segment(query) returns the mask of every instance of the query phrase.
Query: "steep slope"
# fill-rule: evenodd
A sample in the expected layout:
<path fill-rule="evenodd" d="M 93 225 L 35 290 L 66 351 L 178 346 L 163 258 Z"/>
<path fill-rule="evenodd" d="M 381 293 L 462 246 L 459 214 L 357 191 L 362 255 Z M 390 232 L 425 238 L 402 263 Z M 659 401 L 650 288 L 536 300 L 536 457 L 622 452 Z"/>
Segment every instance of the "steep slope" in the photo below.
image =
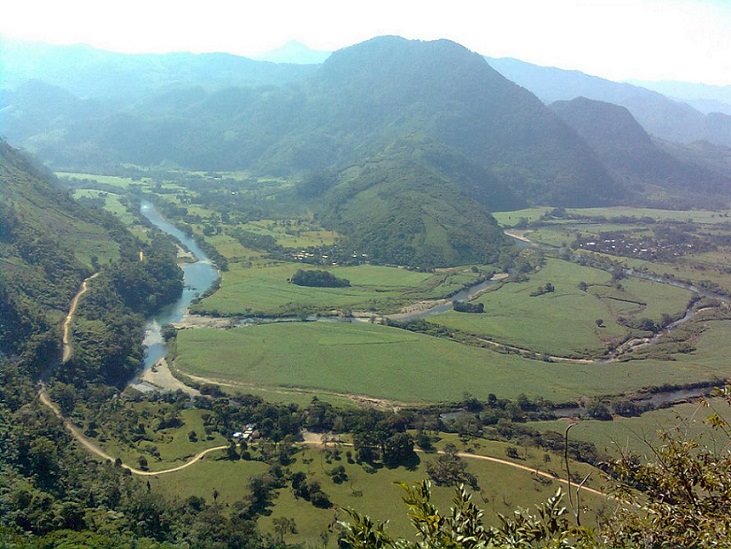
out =
<path fill-rule="evenodd" d="M 394 140 L 412 135 L 423 135 L 497 174 L 499 179 L 512 185 L 516 192 L 531 202 L 573 204 L 610 202 L 619 198 L 621 190 L 581 140 L 531 94 L 510 82 L 495 71 L 479 56 L 450 41 L 418 42 L 396 37 L 381 37 L 336 52 L 326 61 L 310 84 L 307 102 L 290 132 L 264 154 L 260 162 L 265 166 L 272 161 L 299 169 L 320 169 L 329 164 L 347 164 L 382 149 Z M 307 154 L 314 149 L 320 154 Z"/>
<path fill-rule="evenodd" d="M 502 232 L 489 212 L 493 209 L 522 207 L 524 203 L 482 168 L 470 163 L 458 153 L 445 152 L 444 148 L 424 140 L 411 139 L 397 142 L 366 160 L 328 178 L 324 175 L 311 177 L 300 190 L 322 201 L 322 219 L 347 237 L 347 247 L 358 253 L 366 253 L 373 261 L 430 267 L 491 261 L 503 241 Z"/>
<path fill-rule="evenodd" d="M 549 103 L 559 100 L 569 100 L 581 96 L 626 107 L 643 127 L 651 134 L 660 138 L 681 143 L 688 143 L 699 140 L 705 140 L 717 144 L 731 146 L 731 116 L 718 113 L 705 115 L 684 102 L 671 100 L 660 93 L 626 83 L 619 83 L 578 72 L 540 66 L 509 58 L 496 59 L 488 58 L 489 63 L 506 77 L 534 93 L 544 102 Z"/>
<path fill-rule="evenodd" d="M 123 386 L 141 362 L 144 316 L 179 296 L 182 289 L 182 274 L 176 263 L 176 250 L 172 244 L 150 233 L 149 242 L 142 242 L 129 233 L 114 216 L 104 211 L 82 206 L 58 189 L 54 175 L 0 140 L 0 306 L 0 364 L 4 358 L 17 363 L 32 377 L 36 377 L 59 360 L 60 323 L 82 280 L 94 271 L 99 271 L 91 289 L 79 305 L 74 323 L 75 351 L 67 369 L 57 372 L 61 376 L 76 377 L 75 384 L 100 382 Z"/>
<path fill-rule="evenodd" d="M 688 194 L 731 194 L 731 178 L 722 176 L 694 163 L 680 160 L 660 148 L 637 122 L 626 108 L 612 104 L 580 97 L 569 101 L 557 101 L 550 107 L 590 145 L 604 163 L 624 178 L 635 184 L 642 183 L 658 186 L 666 190 L 673 190 Z"/>
<path fill-rule="evenodd" d="M 56 322 L 63 314 L 82 279 L 91 272 L 92 254 L 112 258 L 119 255 L 118 245 L 91 212 L 86 212 L 52 185 L 53 176 L 0 140 L 0 275 L 0 357 L 15 358 L 26 364 L 32 374 L 37 375 L 47 362 L 54 359 L 59 350 Z"/>

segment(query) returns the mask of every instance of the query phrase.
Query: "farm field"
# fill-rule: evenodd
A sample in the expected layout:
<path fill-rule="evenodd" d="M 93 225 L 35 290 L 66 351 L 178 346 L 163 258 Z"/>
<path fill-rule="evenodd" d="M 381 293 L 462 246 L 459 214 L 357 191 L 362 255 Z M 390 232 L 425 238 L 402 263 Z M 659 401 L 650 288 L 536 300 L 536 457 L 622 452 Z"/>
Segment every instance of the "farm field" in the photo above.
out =
<path fill-rule="evenodd" d="M 498 290 L 484 294 L 477 301 L 484 304 L 485 313 L 477 314 L 450 312 L 431 317 L 430 321 L 449 327 L 542 353 L 561 356 L 588 356 L 600 354 L 612 340 L 618 340 L 628 335 L 630 330 L 617 323 L 617 316 L 646 317 L 659 321 L 662 313 L 675 314 L 683 311 L 692 294 L 688 291 L 662 284 L 637 280 L 623 280 L 621 290 L 612 286 L 610 273 L 555 259 L 548 259 L 541 271 L 531 274 L 527 282 L 505 284 Z M 548 283 L 555 287 L 555 291 L 536 296 L 529 294 Z M 578 288 L 581 281 L 587 285 L 586 292 Z M 596 325 L 597 318 L 603 320 L 602 328 Z"/>
<path fill-rule="evenodd" d="M 571 364 L 536 361 L 461 344 L 444 339 L 366 323 L 300 322 L 271 324 L 223 330 L 201 328 L 184 330 L 178 332 L 176 367 L 181 373 L 240 385 L 243 393 L 248 385 L 262 388 L 295 387 L 323 393 L 353 394 L 411 403 L 422 403 L 460 400 L 467 389 L 482 400 L 491 392 L 503 398 L 515 398 L 521 393 L 563 402 L 585 396 L 621 393 L 663 383 L 685 383 L 727 374 L 728 367 L 718 360 L 725 347 L 717 340 L 707 343 L 717 351 L 707 357 L 705 352 L 683 355 L 675 362 L 648 360 L 602 364 Z"/>
<path fill-rule="evenodd" d="M 607 218 L 624 216 L 631 217 L 647 217 L 657 220 L 687 221 L 689 218 L 698 223 L 721 223 L 728 222 L 731 211 L 725 210 L 714 211 L 710 210 L 670 210 L 616 206 L 614 207 L 584 208 L 565 208 L 566 213 L 597 217 L 602 216 Z M 493 214 L 501 225 L 507 227 L 512 227 L 524 219 L 528 222 L 536 221 L 543 215 L 553 209 L 549 207 L 536 207 L 519 210 L 498 212 Z"/>

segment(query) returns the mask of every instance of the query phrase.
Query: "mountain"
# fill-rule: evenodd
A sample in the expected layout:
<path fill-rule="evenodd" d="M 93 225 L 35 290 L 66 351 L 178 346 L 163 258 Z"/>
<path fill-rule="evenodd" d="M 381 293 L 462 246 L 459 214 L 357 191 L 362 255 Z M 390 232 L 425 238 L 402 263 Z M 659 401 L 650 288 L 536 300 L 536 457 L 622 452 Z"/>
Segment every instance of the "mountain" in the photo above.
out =
<path fill-rule="evenodd" d="M 61 87 L 81 98 L 101 98 L 127 102 L 159 89 L 198 86 L 211 90 L 232 86 L 279 85 L 297 81 L 311 74 L 315 69 L 310 66 L 259 61 L 224 53 L 125 54 L 106 51 L 83 45 L 61 46 L 13 41 L 0 38 L 0 72 L 2 76 L 1 87 L 12 90 L 29 80 L 39 80 L 51 85 Z"/>
<path fill-rule="evenodd" d="M 289 165 L 295 170 L 315 170 L 334 165 L 347 165 L 383 149 L 395 140 L 411 136 L 424 136 L 498 175 L 498 179 L 510 183 L 519 195 L 529 202 L 564 203 L 608 202 L 617 198 L 621 191 L 584 143 L 533 95 L 498 74 L 478 55 L 453 42 L 444 40 L 429 42 L 411 41 L 396 37 L 381 37 L 335 52 L 308 83 L 307 98 L 286 134 L 269 148 L 259 161 L 262 166 L 273 157 L 279 165 Z"/>
<path fill-rule="evenodd" d="M 579 72 L 535 65 L 511 58 L 487 58 L 490 64 L 506 77 L 534 93 L 546 103 L 583 97 L 615 104 L 626 107 L 647 132 L 662 139 L 682 143 L 704 140 L 720 145 L 731 146 L 731 116 L 719 113 L 705 114 L 682 102 L 672 100 L 657 92 L 629 84 L 615 82 Z"/>
<path fill-rule="evenodd" d="M 141 165 L 172 164 L 201 171 L 242 169 L 316 182 L 300 196 L 310 196 L 311 206 L 371 256 L 383 254 L 383 261 L 402 262 L 397 247 L 416 264 L 434 266 L 484 258 L 501 242 L 488 212 L 530 204 L 577 206 L 612 204 L 623 200 L 627 191 L 610 174 L 586 143 L 536 97 L 499 74 L 480 56 L 451 41 L 420 42 L 396 37 L 381 37 L 335 52 L 307 78 L 285 85 L 210 88 L 214 85 L 165 88 L 119 105 L 112 101 L 76 99 L 36 81 L 6 97 L 0 108 L 11 115 L 3 119 L 5 134 L 29 147 L 57 167 L 73 169 L 90 162 L 105 166 L 126 162 Z M 365 228 L 369 219 L 385 227 L 398 214 L 411 221 L 399 225 L 401 244 L 382 247 L 360 240 L 356 228 Z M 28 98 L 49 92 L 61 106 L 54 111 Z M 423 208 L 406 208 L 407 197 L 424 199 Z M 468 230 L 470 223 L 485 234 L 484 243 Z M 428 244 L 428 257 L 405 251 L 421 249 Z"/>
<path fill-rule="evenodd" d="M 700 111 L 707 114 L 715 112 L 731 115 L 731 85 L 719 86 L 697 83 L 674 81 L 632 81 L 631 83 L 663 94 L 670 97 L 686 102 Z"/>
<path fill-rule="evenodd" d="M 319 64 L 325 61 L 331 54 L 330 52 L 314 50 L 299 42 L 295 41 L 289 41 L 281 47 L 258 56 L 259 60 L 275 63 L 306 64 Z"/>
<path fill-rule="evenodd" d="M 551 105 L 552 110 L 581 136 L 597 154 L 604 164 L 635 188 L 640 184 L 646 184 L 665 191 L 672 191 L 687 195 L 695 195 L 699 204 L 698 194 L 706 196 L 713 193 L 714 199 L 720 194 L 731 195 L 731 178 L 717 173 L 694 162 L 680 160 L 659 146 L 640 125 L 625 107 L 581 97 L 568 101 L 557 101 Z"/>

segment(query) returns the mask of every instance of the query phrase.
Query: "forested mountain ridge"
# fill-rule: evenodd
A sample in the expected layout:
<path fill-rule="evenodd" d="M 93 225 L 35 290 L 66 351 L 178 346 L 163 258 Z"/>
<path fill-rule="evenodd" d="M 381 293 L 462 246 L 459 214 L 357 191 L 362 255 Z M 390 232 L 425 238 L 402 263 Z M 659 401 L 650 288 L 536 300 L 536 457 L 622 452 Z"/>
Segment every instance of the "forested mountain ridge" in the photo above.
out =
<path fill-rule="evenodd" d="M 386 262 L 428 267 L 483 260 L 495 252 L 502 240 L 488 212 L 530 204 L 577 206 L 616 204 L 626 194 L 579 136 L 529 92 L 510 82 L 490 67 L 481 56 L 447 39 L 423 43 L 387 35 L 335 52 L 307 79 L 285 86 L 237 87 L 210 91 L 201 86 L 166 90 L 107 112 L 91 109 L 87 101 L 58 100 L 63 109 L 76 108 L 78 118 L 64 110 L 55 118 L 37 108 L 23 109 L 21 98 L 33 90 L 6 96 L 7 133 L 33 145 L 38 153 L 58 167 L 77 168 L 81 162 L 110 166 L 123 162 L 145 165 L 171 164 L 198 170 L 246 169 L 261 174 L 275 174 L 306 182 L 301 196 L 354 245 L 353 249 Z M 34 112 L 49 123 L 46 132 L 28 114 Z M 383 230 L 379 239 L 363 237 L 376 226 Z"/>
<path fill-rule="evenodd" d="M 698 195 L 713 196 L 714 203 L 718 195 L 731 195 L 731 179 L 697 163 L 678 159 L 658 145 L 625 107 L 581 97 L 568 101 L 557 101 L 550 107 L 589 144 L 603 162 L 620 177 L 634 184 L 644 184 L 695 196 L 690 206 L 699 205 L 702 198 Z M 712 207 L 713 201 L 707 204 Z"/>

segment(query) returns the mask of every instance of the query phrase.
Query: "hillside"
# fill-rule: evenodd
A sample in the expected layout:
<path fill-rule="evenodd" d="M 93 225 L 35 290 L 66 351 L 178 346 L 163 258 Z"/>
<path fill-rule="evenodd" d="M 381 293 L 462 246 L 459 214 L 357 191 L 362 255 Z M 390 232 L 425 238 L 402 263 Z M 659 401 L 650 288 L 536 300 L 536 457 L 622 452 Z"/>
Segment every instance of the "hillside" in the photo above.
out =
<path fill-rule="evenodd" d="M 53 185 L 54 176 L 0 140 L 0 181 L 3 191 L 0 197 L 0 272 L 5 284 L 26 301 L 47 310 L 60 312 L 64 310 L 83 277 L 91 271 L 92 265 L 119 257 L 119 246 L 109 235 L 109 230 L 101 225 L 101 218 L 92 211 L 86 211 Z"/>
<path fill-rule="evenodd" d="M 291 130 L 263 156 L 260 163 L 272 158 L 298 169 L 320 169 L 333 164 L 349 164 L 381 150 L 397 139 L 422 135 L 445 147 L 463 154 L 467 159 L 488 169 L 505 182 L 510 182 L 517 193 L 530 202 L 558 203 L 609 202 L 620 194 L 619 189 L 586 146 L 531 94 L 508 81 L 487 65 L 481 57 L 450 41 L 418 42 L 395 37 L 381 37 L 335 52 L 322 66 L 308 88 L 307 103 Z"/>
<path fill-rule="evenodd" d="M 657 92 L 630 84 L 614 82 L 580 72 L 540 66 L 509 58 L 488 58 L 489 63 L 503 75 L 537 95 L 543 102 L 550 103 L 560 100 L 570 100 L 580 96 L 623 106 L 627 108 L 648 133 L 659 138 L 680 143 L 690 143 L 701 139 L 719 145 L 731 146 L 731 116 L 719 113 L 704 114 L 685 103 L 671 99 Z"/>
<path fill-rule="evenodd" d="M 645 184 L 658 187 L 666 191 L 674 191 L 696 196 L 697 205 L 705 195 L 731 194 L 731 179 L 692 162 L 679 160 L 658 146 L 625 107 L 579 97 L 570 101 L 557 101 L 550 107 L 589 144 L 603 162 L 621 177 L 635 184 Z"/>

